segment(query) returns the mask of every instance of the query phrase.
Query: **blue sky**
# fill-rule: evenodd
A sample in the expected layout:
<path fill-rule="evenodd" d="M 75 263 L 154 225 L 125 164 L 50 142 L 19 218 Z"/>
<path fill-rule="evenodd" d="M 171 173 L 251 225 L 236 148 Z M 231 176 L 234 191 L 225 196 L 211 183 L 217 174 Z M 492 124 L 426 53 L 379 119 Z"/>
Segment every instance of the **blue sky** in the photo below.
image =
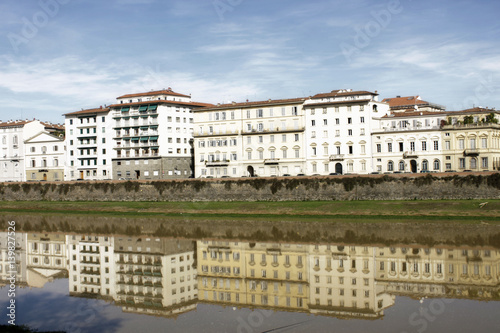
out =
<path fill-rule="evenodd" d="M 380 98 L 420 94 L 424 100 L 446 105 L 448 110 L 459 110 L 477 105 L 500 108 L 500 19 L 500 2 L 496 1 L 336 0 L 171 0 L 47 0 L 35 1 L 3 0 L 0 5 L 0 120 L 28 118 L 62 122 L 62 113 L 114 103 L 116 97 L 125 94 L 172 87 L 174 91 L 192 95 L 192 100 L 215 103 L 219 102 L 301 97 L 343 88 L 378 91 Z"/>

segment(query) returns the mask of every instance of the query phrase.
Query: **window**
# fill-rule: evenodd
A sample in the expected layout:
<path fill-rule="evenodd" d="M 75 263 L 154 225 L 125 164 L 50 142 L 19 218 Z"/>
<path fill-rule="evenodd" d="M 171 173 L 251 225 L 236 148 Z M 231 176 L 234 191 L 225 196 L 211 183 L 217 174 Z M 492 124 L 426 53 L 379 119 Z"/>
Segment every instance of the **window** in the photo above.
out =
<path fill-rule="evenodd" d="M 352 124 L 352 118 L 350 117 L 346 119 L 348 120 L 348 122 L 347 120 L 348 124 Z"/>
<path fill-rule="evenodd" d="M 465 158 L 459 158 L 459 168 L 461 169 L 465 169 Z"/>
<path fill-rule="evenodd" d="M 439 141 L 435 140 L 434 142 L 433 140 L 433 147 L 435 151 L 439 150 Z"/>
<path fill-rule="evenodd" d="M 388 152 L 392 152 L 392 143 L 388 143 L 387 142 Z"/>
<path fill-rule="evenodd" d="M 387 168 L 388 171 L 393 171 L 394 169 L 394 165 L 393 161 L 388 161 Z"/>
<path fill-rule="evenodd" d="M 487 138 L 481 138 L 481 147 L 483 148 L 487 148 Z"/>
<path fill-rule="evenodd" d="M 434 169 L 436 171 L 438 171 L 440 168 L 440 161 L 437 159 L 435 159 L 433 163 Z"/>
<path fill-rule="evenodd" d="M 477 167 L 477 162 L 476 158 L 471 158 L 470 163 L 470 169 L 476 169 Z"/>
<path fill-rule="evenodd" d="M 464 139 L 459 139 L 458 141 L 458 145 L 459 149 L 464 149 Z"/>
<path fill-rule="evenodd" d="M 421 143 L 422 149 L 422 151 L 426 151 L 427 149 L 427 143 L 426 141 L 422 141 Z"/>
<path fill-rule="evenodd" d="M 484 168 L 488 168 L 488 158 L 486 157 L 482 157 L 481 162 L 481 167 Z"/>
<path fill-rule="evenodd" d="M 405 169 L 405 165 L 404 161 L 400 161 L 399 164 L 399 171 L 404 171 Z"/>
<path fill-rule="evenodd" d="M 381 144 L 376 144 L 376 149 L 379 154 L 381 151 Z"/>
<path fill-rule="evenodd" d="M 415 142 L 410 142 L 410 151 L 414 152 L 415 150 Z"/>
<path fill-rule="evenodd" d="M 399 142 L 399 151 L 402 152 L 404 151 L 404 143 L 403 142 Z"/>
<path fill-rule="evenodd" d="M 311 126 L 315 126 L 316 124 L 315 120 L 311 120 Z"/>
<path fill-rule="evenodd" d="M 348 154 L 353 154 L 353 146 L 351 145 L 349 146 L 348 147 Z"/>
<path fill-rule="evenodd" d="M 422 171 L 427 171 L 428 169 L 428 162 L 427 160 L 423 160 L 422 163 Z"/>
<path fill-rule="evenodd" d="M 348 129 L 348 136 L 352 136 L 352 129 Z"/>
<path fill-rule="evenodd" d="M 360 117 L 360 123 L 365 123 L 365 119 L 362 115 L 362 117 Z"/>

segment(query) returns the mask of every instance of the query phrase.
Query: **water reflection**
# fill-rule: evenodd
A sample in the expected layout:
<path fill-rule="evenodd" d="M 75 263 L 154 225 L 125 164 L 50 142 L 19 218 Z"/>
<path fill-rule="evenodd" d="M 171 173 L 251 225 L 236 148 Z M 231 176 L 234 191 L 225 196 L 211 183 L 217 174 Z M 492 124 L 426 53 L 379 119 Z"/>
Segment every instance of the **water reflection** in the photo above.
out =
<path fill-rule="evenodd" d="M 125 311 L 167 317 L 174 316 L 194 310 L 200 302 L 212 304 L 308 313 L 340 318 L 378 319 L 384 316 L 384 310 L 394 305 L 397 294 L 417 298 L 465 298 L 479 300 L 499 300 L 500 254 L 496 248 L 467 246 L 459 247 L 442 246 L 432 248 L 418 245 L 378 246 L 358 244 L 255 242 L 232 240 L 191 240 L 141 236 L 113 236 L 31 232 L 16 234 L 16 265 L 18 286 L 41 287 L 48 282 L 61 277 L 68 277 L 70 296 L 103 299 Z M 0 237 L 1 254 L 0 263 L 0 275 L 3 286 L 7 284 L 8 273 L 7 248 L 7 233 L 1 232 Z"/>

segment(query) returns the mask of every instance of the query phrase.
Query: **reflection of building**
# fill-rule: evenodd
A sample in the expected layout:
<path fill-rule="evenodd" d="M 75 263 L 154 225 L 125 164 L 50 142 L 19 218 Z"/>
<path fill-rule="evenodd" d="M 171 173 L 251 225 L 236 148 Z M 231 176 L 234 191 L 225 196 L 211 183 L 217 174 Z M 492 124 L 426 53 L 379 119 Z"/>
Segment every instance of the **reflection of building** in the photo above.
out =
<path fill-rule="evenodd" d="M 113 237 L 103 236 L 92 236 L 68 235 L 69 273 L 69 286 L 70 294 L 75 295 L 84 295 L 88 297 L 113 297 L 115 294 L 115 287 L 114 282 L 115 276 L 115 272 Z"/>
<path fill-rule="evenodd" d="M 67 259 L 68 259 L 65 235 L 57 233 L 34 232 L 30 232 L 25 234 L 27 238 L 27 281 L 29 285 L 41 287 L 47 282 L 51 281 L 55 278 L 67 276 L 68 272 L 68 266 Z"/>
<path fill-rule="evenodd" d="M 15 265 L 14 269 L 11 269 L 11 265 L 12 261 L 9 260 L 9 245 L 9 241 L 12 242 L 12 236 L 9 240 L 8 232 L 0 232 L 0 285 L 4 285 L 9 283 L 7 279 L 11 276 L 11 272 L 15 272 L 16 276 L 16 282 L 19 285 L 25 285 L 27 281 L 26 238 L 24 233 L 17 232 L 15 235 Z"/>
<path fill-rule="evenodd" d="M 217 241 L 199 241 L 197 245 L 199 270 L 198 279 L 200 294 L 199 298 L 203 301 L 229 303 L 246 306 L 267 307 L 285 309 L 291 311 L 306 311 L 309 295 L 307 251 L 307 247 L 300 244 L 256 243 L 221 242 Z"/>
<path fill-rule="evenodd" d="M 385 292 L 379 292 L 375 278 L 375 268 L 376 248 L 364 246 L 320 245 L 310 246 L 309 255 L 310 279 L 311 298 L 309 307 L 312 313 L 348 318 L 353 317 L 358 317 L 374 319 L 383 316 L 383 309 L 393 305 L 395 299 Z"/>
<path fill-rule="evenodd" d="M 120 236 L 115 239 L 115 252 L 113 261 L 116 265 L 116 292 L 115 301 L 120 305 L 124 311 L 137 312 L 165 316 L 174 315 L 195 309 L 198 295 L 196 276 L 196 268 L 194 264 L 194 242 L 186 240 L 174 240 L 144 237 L 134 237 Z"/>

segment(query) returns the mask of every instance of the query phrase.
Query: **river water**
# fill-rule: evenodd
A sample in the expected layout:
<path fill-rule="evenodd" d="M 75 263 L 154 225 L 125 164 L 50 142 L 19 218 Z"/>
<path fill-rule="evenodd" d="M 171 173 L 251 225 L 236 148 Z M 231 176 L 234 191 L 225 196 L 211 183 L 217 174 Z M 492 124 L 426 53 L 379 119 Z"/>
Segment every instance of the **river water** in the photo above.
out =
<path fill-rule="evenodd" d="M 433 245 L 418 243 L 411 239 L 387 241 L 379 239 L 358 241 L 355 234 L 343 240 L 331 241 L 319 238 L 295 241 L 273 228 L 272 239 L 231 236 L 167 237 L 142 234 L 139 229 L 129 228 L 129 235 L 63 231 L 18 231 L 10 236 L 15 239 L 15 272 L 10 270 L 8 231 L 0 233 L 1 256 L 0 261 L 0 305 L 3 325 L 10 320 L 8 306 L 15 300 L 15 323 L 39 330 L 59 330 L 70 332 L 493 332 L 500 328 L 500 250 L 494 241 L 483 240 L 480 245 L 473 241 L 454 244 L 448 240 L 433 240 Z M 15 276 L 16 295 L 12 295 L 9 277 Z"/>

